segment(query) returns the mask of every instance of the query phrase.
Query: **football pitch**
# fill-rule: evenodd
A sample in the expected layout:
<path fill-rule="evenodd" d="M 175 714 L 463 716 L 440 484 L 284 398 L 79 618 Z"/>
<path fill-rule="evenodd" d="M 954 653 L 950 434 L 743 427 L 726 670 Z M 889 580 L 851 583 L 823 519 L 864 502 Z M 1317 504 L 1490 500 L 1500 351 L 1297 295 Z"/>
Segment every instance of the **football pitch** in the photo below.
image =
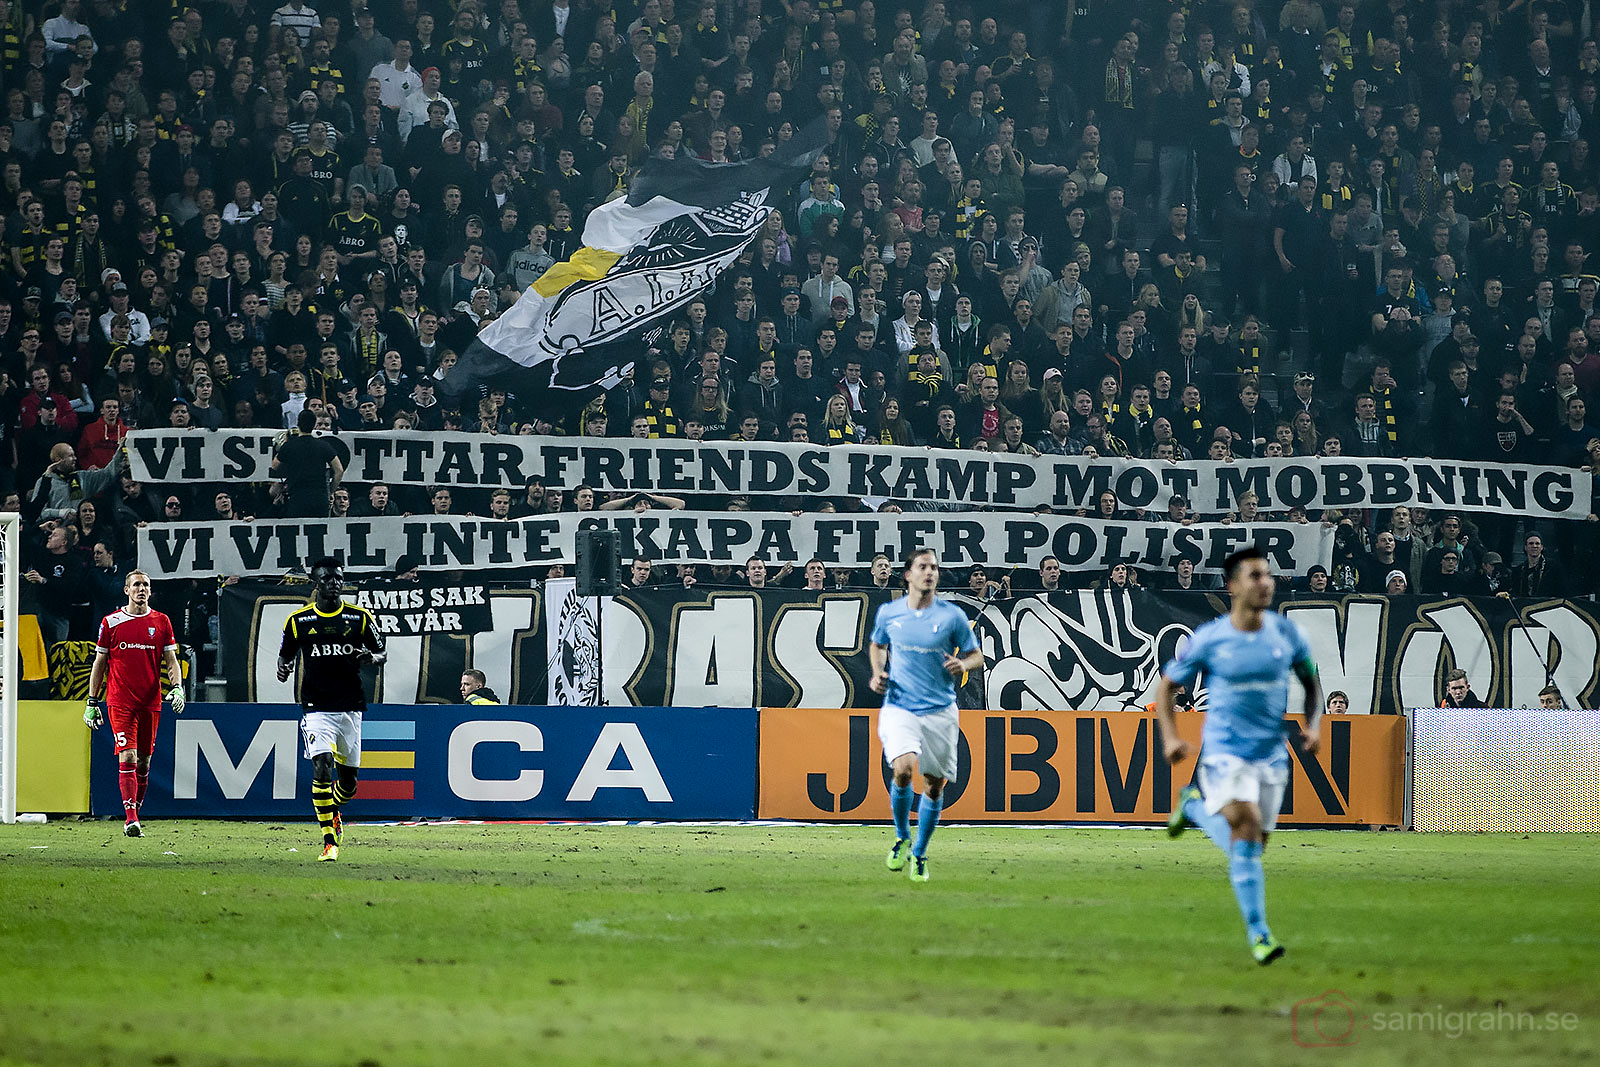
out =
<path fill-rule="evenodd" d="M 1268 969 L 1250 961 L 1221 854 L 1195 830 L 1175 843 L 1156 831 L 942 827 L 933 843 L 932 882 L 919 886 L 883 868 L 889 834 L 883 827 L 518 825 L 350 826 L 338 864 L 316 863 L 318 836 L 309 823 L 151 823 L 143 840 L 126 840 L 111 821 L 0 827 L 0 1064 L 294 1065 L 711 1064 L 1283 1064 L 1553 1064 L 1592 1062 L 1600 1042 L 1600 850 L 1585 836 L 1284 832 L 1269 841 L 1266 860 L 1269 916 L 1289 955 Z"/>

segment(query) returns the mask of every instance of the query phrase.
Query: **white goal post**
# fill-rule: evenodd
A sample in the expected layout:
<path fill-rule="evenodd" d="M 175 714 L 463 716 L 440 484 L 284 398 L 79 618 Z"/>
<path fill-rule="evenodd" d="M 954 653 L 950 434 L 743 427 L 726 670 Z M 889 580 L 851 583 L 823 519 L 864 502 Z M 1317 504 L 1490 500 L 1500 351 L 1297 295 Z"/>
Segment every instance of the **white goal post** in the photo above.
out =
<path fill-rule="evenodd" d="M 14 824 L 17 816 L 17 697 L 22 673 L 19 658 L 19 593 L 21 537 L 21 516 L 16 513 L 0 513 L 0 551 L 4 552 L 0 566 L 0 608 L 3 612 L 3 635 L 0 639 L 0 823 Z"/>

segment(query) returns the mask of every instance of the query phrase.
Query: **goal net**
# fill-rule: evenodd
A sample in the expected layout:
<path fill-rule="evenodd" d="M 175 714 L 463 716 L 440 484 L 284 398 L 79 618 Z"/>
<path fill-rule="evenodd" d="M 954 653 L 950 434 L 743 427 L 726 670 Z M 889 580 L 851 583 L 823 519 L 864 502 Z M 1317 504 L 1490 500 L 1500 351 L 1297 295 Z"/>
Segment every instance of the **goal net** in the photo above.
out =
<path fill-rule="evenodd" d="M 21 516 L 16 513 L 0 512 L 0 632 L 0 693 L 0 823 L 13 824 L 17 815 L 17 699 L 22 674 L 19 654 L 18 635 L 21 528 Z"/>

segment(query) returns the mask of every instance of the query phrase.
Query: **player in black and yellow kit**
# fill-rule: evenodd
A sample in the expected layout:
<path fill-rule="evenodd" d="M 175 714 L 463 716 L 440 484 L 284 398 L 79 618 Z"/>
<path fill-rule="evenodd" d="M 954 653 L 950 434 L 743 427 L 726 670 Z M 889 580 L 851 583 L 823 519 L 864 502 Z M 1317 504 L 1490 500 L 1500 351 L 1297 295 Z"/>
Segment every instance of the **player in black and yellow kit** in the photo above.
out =
<path fill-rule="evenodd" d="M 355 796 L 361 752 L 361 720 L 367 701 L 359 671 L 363 664 L 381 665 L 386 657 L 384 642 L 369 611 L 342 601 L 343 567 L 339 560 L 329 557 L 318 560 L 309 571 L 315 594 L 312 603 L 292 613 L 285 623 L 277 670 L 278 681 L 287 681 L 298 657 L 303 655 L 300 688 L 306 756 L 313 764 L 312 798 L 325 845 L 318 860 L 337 861 L 342 828 L 341 807 Z"/>

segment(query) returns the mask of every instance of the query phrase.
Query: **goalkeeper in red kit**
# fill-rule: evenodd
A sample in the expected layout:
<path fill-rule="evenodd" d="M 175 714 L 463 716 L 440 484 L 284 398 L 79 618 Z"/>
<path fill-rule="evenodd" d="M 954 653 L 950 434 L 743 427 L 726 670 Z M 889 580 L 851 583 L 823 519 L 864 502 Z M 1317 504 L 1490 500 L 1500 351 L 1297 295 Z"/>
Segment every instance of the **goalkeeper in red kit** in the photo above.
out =
<path fill-rule="evenodd" d="M 139 814 L 148 784 L 149 764 L 163 699 L 162 668 L 165 663 L 169 687 L 166 694 L 175 713 L 181 713 L 185 704 L 175 634 L 168 616 L 150 608 L 151 581 L 147 573 L 135 569 L 125 579 L 126 606 L 102 619 L 89 684 L 89 696 L 84 723 L 94 730 L 108 717 L 113 731 L 125 817 L 124 835 L 131 837 L 143 837 Z"/>

